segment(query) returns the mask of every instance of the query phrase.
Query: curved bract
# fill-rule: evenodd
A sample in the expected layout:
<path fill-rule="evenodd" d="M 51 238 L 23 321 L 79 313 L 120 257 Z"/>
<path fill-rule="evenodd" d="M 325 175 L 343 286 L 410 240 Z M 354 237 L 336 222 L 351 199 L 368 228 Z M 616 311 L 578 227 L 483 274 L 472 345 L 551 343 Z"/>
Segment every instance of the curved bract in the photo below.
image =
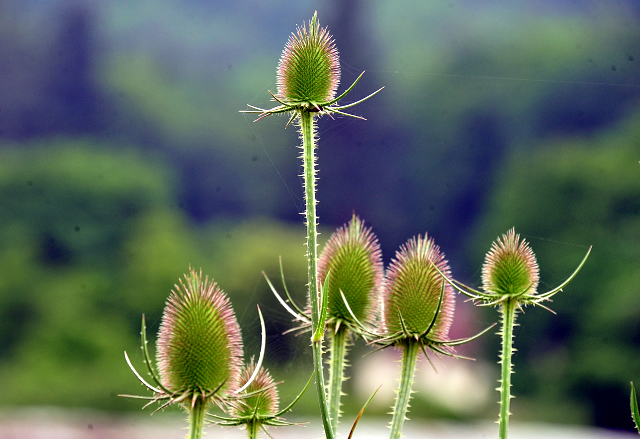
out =
<path fill-rule="evenodd" d="M 636 430 L 640 433 L 640 413 L 637 400 L 635 387 L 632 381 L 631 383 L 631 388 L 630 401 L 632 416 Z"/>
<path fill-rule="evenodd" d="M 483 285 L 483 290 L 479 291 L 453 279 L 446 275 L 447 282 L 457 290 L 482 305 L 489 306 L 499 305 L 507 301 L 514 301 L 519 309 L 527 305 L 535 305 L 547 308 L 542 303 L 549 300 L 563 289 L 578 273 L 586 262 L 591 252 L 591 246 L 578 266 L 568 278 L 555 288 L 543 293 L 536 292 L 539 281 L 539 270 L 535 255 L 525 240 L 521 240 L 519 234 L 512 228 L 495 241 L 486 256 L 482 271 Z"/>

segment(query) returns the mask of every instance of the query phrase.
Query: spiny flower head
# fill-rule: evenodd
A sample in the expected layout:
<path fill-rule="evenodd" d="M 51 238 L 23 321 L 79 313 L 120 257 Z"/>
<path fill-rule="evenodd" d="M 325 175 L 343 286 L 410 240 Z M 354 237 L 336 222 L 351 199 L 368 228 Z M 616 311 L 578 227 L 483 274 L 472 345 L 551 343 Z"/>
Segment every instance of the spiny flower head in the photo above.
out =
<path fill-rule="evenodd" d="M 291 35 L 282 53 L 277 70 L 277 94 L 270 93 L 272 97 L 279 105 L 269 109 L 265 109 L 249 105 L 250 110 L 242 111 L 248 113 L 255 113 L 259 115 L 256 121 L 273 114 L 292 113 L 287 126 L 302 112 L 321 114 L 335 114 L 362 119 L 362 117 L 348 113 L 344 111 L 366 100 L 379 92 L 382 88 L 355 102 L 344 105 L 336 104 L 354 88 L 364 73 L 360 74 L 348 89 L 336 97 L 336 93 L 340 80 L 340 69 L 338 52 L 333 39 L 326 28 L 320 28 L 316 11 L 307 26 L 298 27 L 295 33 Z"/>
<path fill-rule="evenodd" d="M 535 295 L 539 280 L 539 269 L 535 255 L 525 240 L 520 240 L 520 235 L 512 228 L 495 241 L 486 256 L 482 271 L 483 291 L 488 294 L 505 297 L 517 297 L 525 295 Z"/>
<path fill-rule="evenodd" d="M 291 410 L 300 399 L 313 379 L 313 374 L 306 385 L 294 400 L 286 407 L 279 411 L 279 399 L 276 384 L 267 370 L 257 365 L 252 361 L 244 367 L 241 373 L 240 380 L 243 386 L 236 398 L 229 401 L 228 408 L 228 416 L 222 416 L 211 413 L 208 414 L 209 420 L 213 423 L 224 426 L 247 426 L 247 429 L 260 428 L 270 437 L 264 426 L 280 426 L 295 425 L 280 418 L 283 414 Z M 256 374 L 256 366 L 258 369 Z"/>
<path fill-rule="evenodd" d="M 328 323 L 344 321 L 349 324 L 354 324 L 351 312 L 360 322 L 371 322 L 383 276 L 383 267 L 381 251 L 377 239 L 370 229 L 365 227 L 363 221 L 354 215 L 350 222 L 333 233 L 326 245 L 318 261 L 318 279 L 323 286 L 328 276 L 327 293 L 327 319 Z M 343 293 L 351 311 L 346 306 L 341 294 Z"/>
<path fill-rule="evenodd" d="M 455 304 L 453 289 L 448 282 L 444 282 L 442 274 L 449 277 L 450 269 L 444 255 L 432 239 L 425 235 L 412 238 L 398 251 L 387 272 L 383 290 L 384 305 L 383 314 L 387 333 L 398 334 L 399 339 L 413 338 L 417 340 L 427 336 L 429 340 L 444 342 L 448 339 L 448 332 L 452 322 Z"/>
<path fill-rule="evenodd" d="M 251 383 L 243 392 L 238 395 L 238 400 L 233 402 L 231 413 L 234 418 L 256 419 L 271 418 L 277 415 L 279 407 L 279 397 L 275 383 L 269 372 L 261 366 L 254 379 Z M 256 364 L 252 361 L 243 368 L 240 375 L 239 382 L 242 384 L 246 383 L 251 378 L 255 371 Z"/>
<path fill-rule="evenodd" d="M 160 380 L 163 386 L 174 394 L 210 396 L 217 389 L 217 398 L 223 398 L 236 388 L 242 362 L 243 350 L 239 326 L 228 298 L 216 283 L 191 270 L 173 291 L 166 305 L 160 327 L 157 345 L 157 358 Z"/>
<path fill-rule="evenodd" d="M 591 246 L 581 262 L 571 275 L 557 287 L 544 293 L 538 293 L 537 289 L 539 282 L 539 269 L 535 255 L 525 240 L 520 240 L 520 235 L 516 234 L 514 227 L 495 241 L 486 256 L 482 271 L 483 289 L 479 291 L 472 288 L 447 276 L 447 280 L 455 289 L 485 306 L 502 306 L 507 302 L 515 302 L 519 308 L 528 305 L 537 305 L 547 309 L 542 303 L 549 300 L 566 286 L 578 273 L 586 261 L 591 251 Z"/>
<path fill-rule="evenodd" d="M 309 108 L 316 108 L 334 98 L 340 79 L 340 69 L 338 52 L 333 39 L 326 28 L 320 28 L 316 12 L 308 24 L 308 29 L 304 24 L 291 35 L 282 54 L 277 71 L 277 97 L 282 101 L 304 105 Z"/>

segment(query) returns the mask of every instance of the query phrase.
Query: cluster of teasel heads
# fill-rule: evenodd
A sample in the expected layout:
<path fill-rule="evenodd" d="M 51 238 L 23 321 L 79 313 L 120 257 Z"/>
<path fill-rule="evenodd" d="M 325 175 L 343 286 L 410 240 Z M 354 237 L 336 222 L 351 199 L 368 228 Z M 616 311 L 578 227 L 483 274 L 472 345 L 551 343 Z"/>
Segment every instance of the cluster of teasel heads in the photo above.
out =
<path fill-rule="evenodd" d="M 319 276 L 326 299 L 326 328 L 330 335 L 329 384 L 327 388 L 330 412 L 335 425 L 340 414 L 339 409 L 348 334 L 353 338 L 359 336 L 379 349 L 394 346 L 402 351 L 401 372 L 390 426 L 392 439 L 400 438 L 408 410 L 417 359 L 421 351 L 432 365 L 429 353 L 460 358 L 455 352 L 454 347 L 474 340 L 495 325 L 470 338 L 451 340 L 448 334 L 453 320 L 456 289 L 468 296 L 481 306 L 496 306 L 502 315 L 501 323 L 502 349 L 500 360 L 502 367 L 501 383 L 500 438 L 507 438 L 510 394 L 510 376 L 512 372 L 513 332 L 516 313 L 528 305 L 537 305 L 549 310 L 541 303 L 548 301 L 575 277 L 587 259 L 590 249 L 574 272 L 559 286 L 545 293 L 538 293 L 539 271 L 535 256 L 528 243 L 511 229 L 495 241 L 486 256 L 482 272 L 482 291 L 475 290 L 453 279 L 444 254 L 428 235 L 412 238 L 398 250 L 383 275 L 381 252 L 375 236 L 355 214 L 349 223 L 336 231 L 329 239 L 320 257 Z M 282 303 L 304 327 L 309 325 L 310 316 L 293 303 L 287 292 L 289 302 L 296 312 L 281 298 L 270 283 L 272 289 Z"/>
<path fill-rule="evenodd" d="M 536 259 L 528 244 L 512 229 L 496 241 L 487 254 L 482 273 L 482 291 L 475 290 L 453 279 L 447 262 L 439 247 L 426 235 L 411 239 L 401 247 L 385 272 L 377 238 L 357 216 L 331 236 L 320 257 L 317 252 L 315 180 L 316 115 L 362 117 L 344 112 L 382 90 L 347 105 L 337 105 L 355 86 L 363 74 L 343 93 L 335 97 L 340 77 L 338 54 L 333 40 L 326 28 L 320 28 L 316 13 L 307 26 L 300 27 L 290 38 L 283 52 L 277 71 L 277 93 L 270 96 L 279 104 L 269 110 L 253 107 L 246 112 L 258 114 L 258 120 L 274 114 L 291 114 L 288 125 L 295 121 L 300 130 L 306 210 L 308 277 L 308 305 L 301 308 L 293 301 L 282 278 L 286 299 L 282 298 L 269 279 L 265 277 L 272 291 L 299 324 L 297 330 L 310 331 L 317 394 L 326 438 L 334 439 L 338 422 L 348 347 L 357 336 L 380 349 L 394 347 L 402 350 L 401 374 L 390 426 L 392 439 L 400 438 L 408 410 L 417 358 L 421 352 L 431 361 L 429 354 L 457 357 L 454 347 L 475 339 L 490 328 L 471 338 L 452 340 L 448 336 L 454 312 L 456 290 L 468 296 L 480 305 L 497 307 L 501 314 L 502 350 L 500 360 L 502 367 L 501 385 L 500 438 L 506 438 L 508 426 L 513 328 L 517 312 L 527 305 L 541 305 L 558 292 L 575 276 L 587 259 L 589 252 L 572 275 L 558 287 L 546 293 L 537 293 L 539 274 Z M 263 343 L 258 361 L 244 364 L 240 330 L 228 299 L 216 284 L 192 270 L 174 290 L 167 303 L 157 340 L 157 372 L 148 354 L 144 317 L 142 327 L 143 359 L 153 383 L 149 385 L 135 369 L 126 355 L 127 362 L 142 384 L 153 392 L 149 404 L 160 402 L 159 410 L 175 402 L 189 411 L 189 439 L 200 438 L 205 421 L 226 426 L 245 426 L 251 439 L 267 426 L 290 425 L 280 417 L 291 409 L 302 393 L 286 408 L 279 410 L 276 383 L 261 365 L 264 352 L 264 324 L 260 313 Z M 326 385 L 323 369 L 323 346 L 325 334 L 329 340 L 329 377 Z M 350 437 L 372 394 L 351 427 Z M 216 405 L 224 412 L 207 412 Z"/>
<path fill-rule="evenodd" d="M 144 315 L 142 322 L 142 342 L 143 360 L 153 384 L 148 383 L 136 370 L 125 351 L 125 358 L 130 368 L 145 387 L 153 392 L 153 396 L 122 395 L 128 397 L 150 400 L 148 404 L 159 403 L 158 411 L 174 404 L 181 404 L 189 412 L 189 439 L 201 438 L 205 421 L 226 426 L 245 426 L 251 438 L 257 438 L 259 429 L 265 431 L 265 426 L 291 425 L 280 417 L 290 410 L 299 399 L 309 383 L 292 403 L 283 410 L 279 410 L 279 400 L 276 385 L 268 371 L 261 366 L 264 353 L 265 334 L 263 318 L 258 308 L 262 329 L 262 347 L 257 365 L 253 360 L 243 366 L 243 350 L 240 328 L 228 297 L 215 283 L 193 269 L 173 289 L 165 307 L 157 340 L 157 368 L 153 366 L 148 350 Z M 218 406 L 227 416 L 206 412 L 214 405 Z"/>
<path fill-rule="evenodd" d="M 348 344 L 358 335 L 379 349 L 395 346 L 403 351 L 400 381 L 391 423 L 391 438 L 401 437 L 402 427 L 407 413 L 417 358 L 421 351 L 429 359 L 428 350 L 438 355 L 455 356 L 453 347 L 476 338 L 449 340 L 448 333 L 452 322 L 455 304 L 454 289 L 445 279 L 449 274 L 448 264 L 438 246 L 428 236 L 413 238 L 403 245 L 385 273 L 379 243 L 370 228 L 365 227 L 363 221 L 354 215 L 350 222 L 332 234 L 319 258 L 318 275 L 324 298 L 325 328 L 329 335 L 329 383 L 327 387 L 328 409 L 333 429 L 337 427 Z M 304 311 L 294 303 L 287 292 L 288 302 L 282 299 L 270 282 L 271 289 L 281 302 L 301 324 L 301 328 L 308 328 L 311 323 L 310 311 Z"/>

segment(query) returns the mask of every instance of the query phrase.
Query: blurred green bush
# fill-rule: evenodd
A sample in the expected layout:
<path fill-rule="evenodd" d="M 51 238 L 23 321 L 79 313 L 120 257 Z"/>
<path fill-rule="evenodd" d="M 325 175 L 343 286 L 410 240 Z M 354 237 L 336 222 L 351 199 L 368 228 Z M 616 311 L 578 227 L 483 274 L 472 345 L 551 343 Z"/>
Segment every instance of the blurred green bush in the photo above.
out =
<path fill-rule="evenodd" d="M 247 355 L 259 349 L 256 303 L 264 303 L 267 313 L 273 300 L 260 273 L 262 269 L 274 276 L 279 272 L 278 256 L 282 256 L 294 291 L 302 292 L 305 278 L 304 229 L 257 218 L 243 223 L 222 220 L 202 227 L 192 225 L 179 208 L 172 190 L 174 178 L 166 164 L 130 150 L 85 140 L 61 140 L 3 148 L 0 152 L 0 382 L 3 397 L 0 404 L 13 405 L 51 404 L 118 409 L 141 406 L 115 396 L 120 393 L 139 393 L 140 387 L 124 362 L 123 349 L 140 363 L 139 336 L 141 314 L 146 313 L 150 333 L 155 334 L 164 303 L 172 287 L 191 264 L 216 280 L 232 299 L 248 340 Z M 270 321 L 269 333 L 273 336 L 274 326 L 287 324 L 288 319 L 277 314 Z M 279 346 L 269 358 L 274 362 L 287 355 L 287 347 Z M 281 330 L 269 341 L 278 343 Z"/>

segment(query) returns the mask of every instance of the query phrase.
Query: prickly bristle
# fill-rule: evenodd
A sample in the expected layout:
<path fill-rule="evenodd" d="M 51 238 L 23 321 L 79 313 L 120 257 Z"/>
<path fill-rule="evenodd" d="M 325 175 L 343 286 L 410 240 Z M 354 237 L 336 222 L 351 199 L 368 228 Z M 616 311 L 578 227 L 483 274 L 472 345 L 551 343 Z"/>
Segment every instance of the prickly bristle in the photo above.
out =
<path fill-rule="evenodd" d="M 520 235 L 516 234 L 513 228 L 493 242 L 491 249 L 486 256 L 482 271 L 483 289 L 488 293 L 503 296 L 520 296 L 524 294 L 535 294 L 539 280 L 539 269 L 535 255 L 525 240 L 520 240 Z"/>
<path fill-rule="evenodd" d="M 168 389 L 175 393 L 209 393 L 223 384 L 217 396 L 221 397 L 236 388 L 243 357 L 242 341 L 239 326 L 229 300 L 223 291 L 213 282 L 192 270 L 173 290 L 167 303 L 162 317 L 157 344 L 157 360 L 162 383 Z"/>
<path fill-rule="evenodd" d="M 307 103 L 318 104 L 332 100 L 335 96 L 340 78 L 339 56 L 332 37 L 326 28 L 320 28 L 316 13 L 309 23 L 308 29 L 304 24 L 291 35 L 282 54 L 277 71 L 277 80 L 278 98 L 293 103 Z"/>
<path fill-rule="evenodd" d="M 258 372 L 255 378 L 247 388 L 240 394 L 240 398 L 232 404 L 231 409 L 233 417 L 270 417 L 276 415 L 279 409 L 279 396 L 273 379 L 267 369 L 261 367 Z M 253 360 L 243 368 L 239 380 L 239 385 L 244 385 L 250 378 L 256 369 Z M 252 396 L 242 397 L 243 394 L 253 394 Z"/>
<path fill-rule="evenodd" d="M 366 228 L 362 220 L 354 215 L 350 222 L 333 233 L 326 245 L 318 261 L 318 279 L 323 286 L 329 273 L 328 294 L 328 318 L 353 322 L 353 318 L 349 312 L 340 293 L 343 293 L 354 315 L 361 321 L 371 321 L 378 298 L 383 276 L 383 265 L 381 251 L 376 237 L 372 232 L 370 228 Z"/>
<path fill-rule="evenodd" d="M 406 330 L 413 336 L 423 334 L 429 327 L 436 313 L 443 285 L 443 278 L 435 267 L 450 278 L 450 269 L 444 255 L 434 241 L 425 235 L 424 239 L 420 236 L 411 239 L 396 252 L 396 257 L 388 268 L 383 289 L 384 305 L 383 313 L 386 330 L 390 333 L 403 331 L 403 322 Z M 429 334 L 429 339 L 448 340 L 448 333 L 453 317 L 455 302 L 453 290 L 448 282 L 444 282 L 444 289 L 443 300 L 438 316 Z"/>

